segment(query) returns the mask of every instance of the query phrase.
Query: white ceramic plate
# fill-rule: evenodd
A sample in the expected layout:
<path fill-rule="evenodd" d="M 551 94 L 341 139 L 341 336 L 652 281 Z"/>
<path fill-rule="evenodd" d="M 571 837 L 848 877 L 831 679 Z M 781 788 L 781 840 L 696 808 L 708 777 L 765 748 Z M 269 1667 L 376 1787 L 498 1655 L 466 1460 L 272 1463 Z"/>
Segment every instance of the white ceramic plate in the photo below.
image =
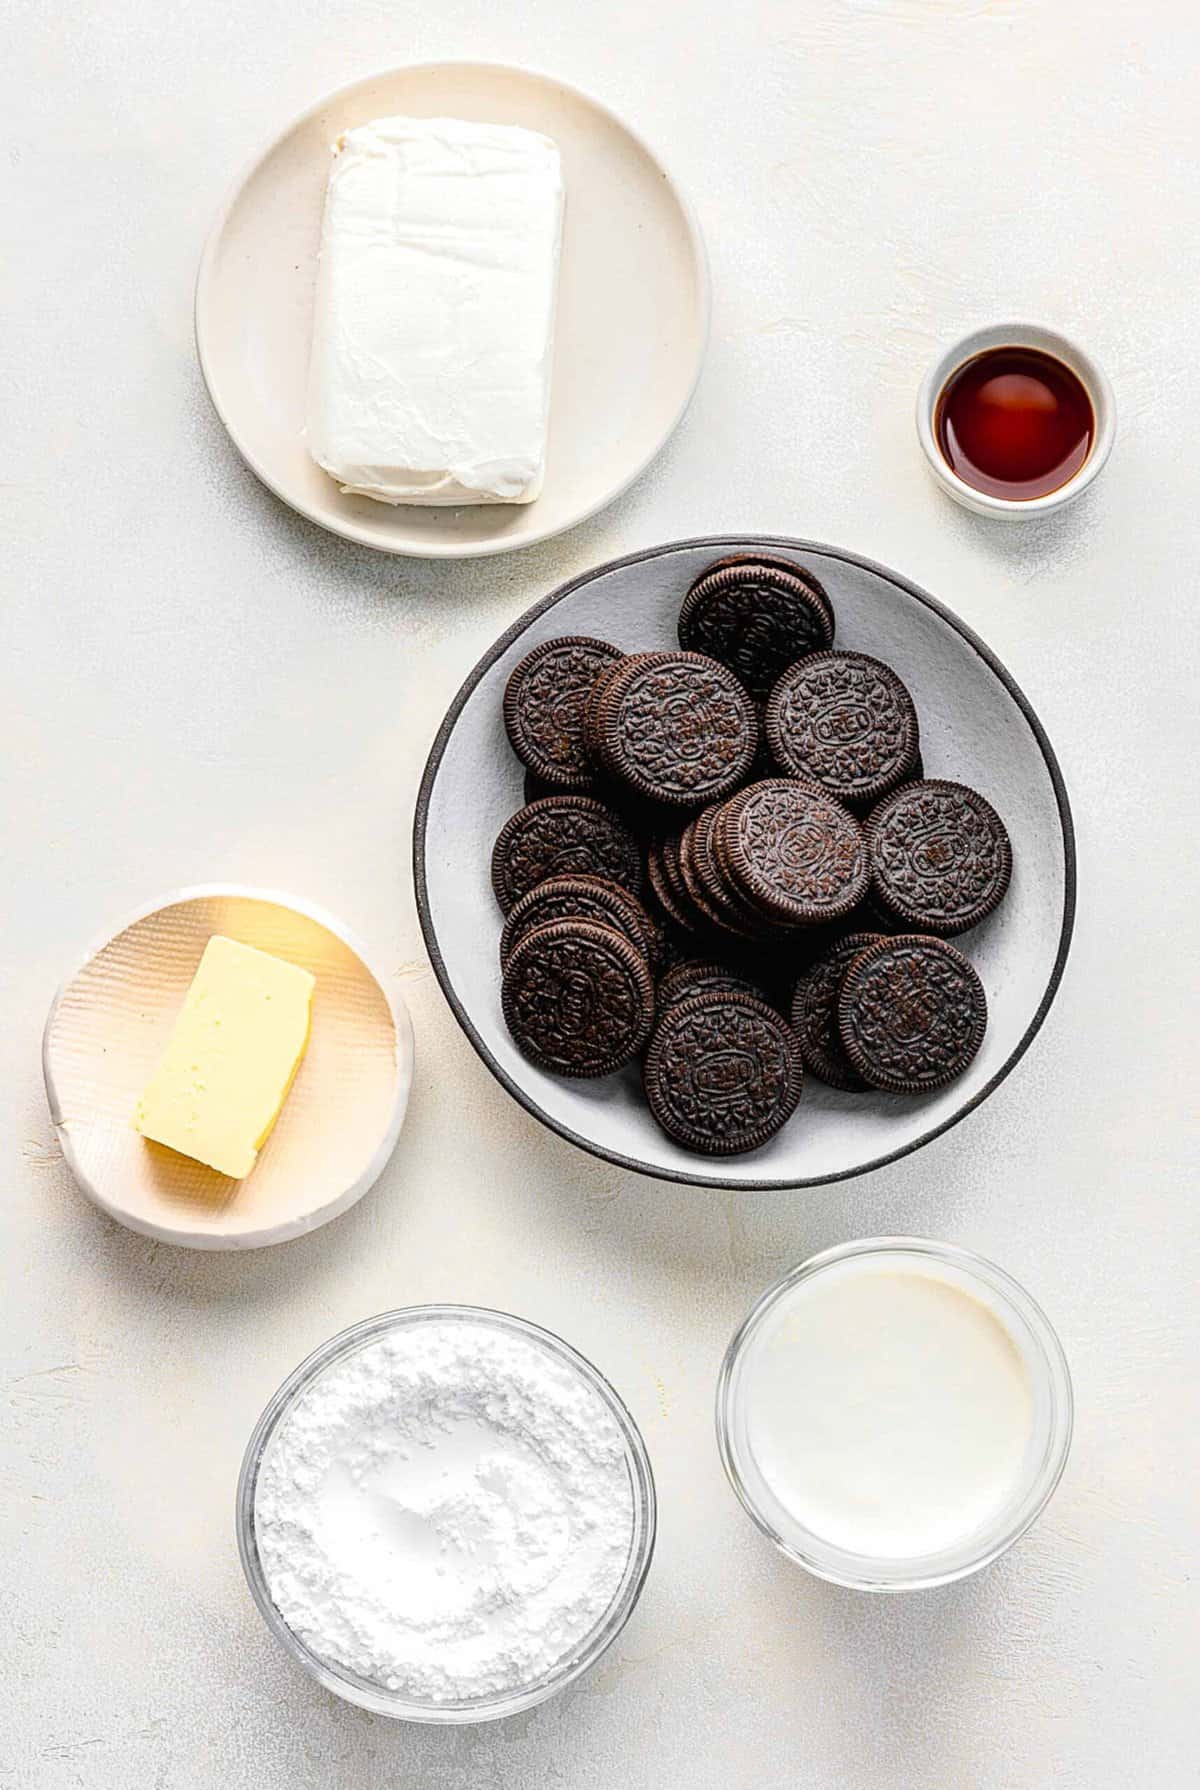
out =
<path fill-rule="evenodd" d="M 395 69 L 360 81 L 329 96 L 292 124 L 249 169 L 217 222 L 203 254 L 196 293 L 196 331 L 201 367 L 216 409 L 239 451 L 265 484 L 294 509 L 336 533 L 387 552 L 433 557 L 493 554 L 532 544 L 573 526 L 613 499 L 648 465 L 682 418 L 698 378 L 707 339 L 709 306 L 707 266 L 699 228 L 685 200 L 648 147 L 603 106 L 563 83 L 523 69 L 476 63 L 442 63 Z M 567 193 L 545 487 L 533 505 L 394 508 L 342 493 L 306 452 L 303 430 L 316 261 L 331 145 L 340 132 L 382 115 L 402 113 L 517 124 L 550 134 L 561 150 Z"/>
<path fill-rule="evenodd" d="M 455 699 L 434 744 L 420 791 L 413 845 L 418 904 L 432 962 L 456 1016 L 491 1071 L 526 1109 L 563 1136 L 611 1162 L 665 1178 L 731 1188 L 808 1186 L 859 1174 L 918 1148 L 976 1107 L 1015 1065 L 1039 1028 L 1060 980 L 1073 927 L 1076 858 L 1069 805 L 1054 753 L 1026 698 L 987 646 L 940 604 L 900 576 L 855 555 L 808 542 L 762 536 L 725 536 L 659 547 L 598 568 L 564 586 L 530 610 L 486 654 Z M 756 1153 L 717 1161 L 685 1152 L 659 1131 L 644 1103 L 636 1070 L 593 1082 L 566 1081 L 541 1073 L 521 1057 L 502 1020 L 497 950 L 501 919 L 490 884 L 490 848 L 505 818 L 521 805 L 523 773 L 507 742 L 500 709 L 511 668 L 538 642 L 563 633 L 601 636 L 628 650 L 677 644 L 676 621 L 682 597 L 701 568 L 724 553 L 759 550 L 791 552 L 820 577 L 836 611 L 836 644 L 873 654 L 895 667 L 917 702 L 926 775 L 961 780 L 986 794 L 1005 820 L 1013 842 L 1014 872 L 1007 898 L 990 918 L 956 941 L 974 962 L 986 989 L 990 1020 L 983 1048 L 965 1075 L 937 1093 L 918 1098 L 840 1094 L 808 1076 L 799 1111 L 783 1131 Z"/>
<path fill-rule="evenodd" d="M 350 935 L 335 919 L 289 897 L 234 886 L 187 889 L 139 911 L 121 930 L 89 952 L 56 996 L 43 1034 L 43 1068 L 51 1115 L 66 1161 L 86 1194 L 119 1223 L 160 1240 L 202 1249 L 244 1248 L 279 1242 L 316 1228 L 348 1209 L 374 1184 L 394 1148 L 405 1113 L 413 1067 L 413 1030 L 403 1000 L 390 996 Z M 250 1176 L 236 1181 L 140 1136 L 131 1125 L 135 1104 L 160 1054 L 208 939 L 217 931 L 301 965 L 316 975 L 311 1040 L 286 1102 Z"/>

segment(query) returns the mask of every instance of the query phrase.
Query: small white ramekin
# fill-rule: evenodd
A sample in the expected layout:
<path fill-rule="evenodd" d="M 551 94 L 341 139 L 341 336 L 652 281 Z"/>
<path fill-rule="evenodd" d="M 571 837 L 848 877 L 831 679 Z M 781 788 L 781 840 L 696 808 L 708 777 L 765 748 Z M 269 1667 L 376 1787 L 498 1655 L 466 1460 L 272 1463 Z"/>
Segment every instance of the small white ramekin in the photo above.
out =
<path fill-rule="evenodd" d="M 916 415 L 918 436 L 929 467 L 944 491 L 962 506 L 978 514 L 1010 520 L 1029 520 L 1057 510 L 1076 499 L 1099 475 L 1111 451 L 1116 432 L 1116 408 L 1112 389 L 1100 365 L 1079 346 L 1057 331 L 1030 323 L 1001 323 L 974 330 L 943 351 L 929 367 L 918 393 Z M 1022 347 L 1039 350 L 1058 359 L 1074 372 L 1087 389 L 1095 417 L 1095 433 L 1089 454 L 1077 472 L 1058 489 L 1036 498 L 1017 500 L 1002 498 L 981 491 L 958 477 L 944 458 L 936 439 L 936 412 L 938 400 L 948 381 L 965 363 L 985 351 L 1002 347 Z"/>

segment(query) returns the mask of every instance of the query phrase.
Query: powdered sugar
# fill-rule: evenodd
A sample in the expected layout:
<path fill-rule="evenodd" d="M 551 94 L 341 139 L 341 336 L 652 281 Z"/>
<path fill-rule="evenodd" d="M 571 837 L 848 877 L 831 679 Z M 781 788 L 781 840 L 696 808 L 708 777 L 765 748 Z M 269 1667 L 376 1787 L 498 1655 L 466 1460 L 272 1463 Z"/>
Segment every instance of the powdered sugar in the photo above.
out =
<path fill-rule="evenodd" d="M 484 1317 L 461 1314 L 410 1324 L 374 1340 L 325 1369 L 280 1421 L 260 1465 L 254 1504 L 254 1533 L 269 1591 L 285 1623 L 321 1658 L 420 1702 L 458 1702 L 518 1690 L 538 1681 L 576 1651 L 610 1608 L 628 1563 L 635 1522 L 625 1439 L 598 1390 L 538 1338 L 505 1331 Z"/>

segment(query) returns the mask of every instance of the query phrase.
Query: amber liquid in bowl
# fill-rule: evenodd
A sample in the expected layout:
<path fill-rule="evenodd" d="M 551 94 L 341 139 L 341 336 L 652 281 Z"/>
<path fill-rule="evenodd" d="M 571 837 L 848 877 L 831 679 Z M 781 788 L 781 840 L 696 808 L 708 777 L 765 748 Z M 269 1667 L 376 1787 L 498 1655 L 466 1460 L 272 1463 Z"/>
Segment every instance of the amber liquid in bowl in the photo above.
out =
<path fill-rule="evenodd" d="M 1017 346 L 990 349 L 968 360 L 952 374 L 939 395 L 935 411 L 935 437 L 946 463 L 961 480 L 987 495 L 1014 501 L 1028 501 L 1059 490 L 1085 465 L 1095 437 L 1096 425 L 1092 403 L 1084 384 L 1067 365 L 1043 351 Z"/>

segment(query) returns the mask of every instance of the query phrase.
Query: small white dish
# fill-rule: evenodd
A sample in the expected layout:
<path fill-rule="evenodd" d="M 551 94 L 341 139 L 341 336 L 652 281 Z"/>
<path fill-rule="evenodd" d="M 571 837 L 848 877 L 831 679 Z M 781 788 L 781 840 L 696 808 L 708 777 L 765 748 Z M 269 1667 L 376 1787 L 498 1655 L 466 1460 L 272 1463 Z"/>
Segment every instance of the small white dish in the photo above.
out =
<path fill-rule="evenodd" d="M 389 994 L 350 933 L 328 914 L 292 897 L 235 886 L 186 888 L 141 909 L 112 936 L 92 946 L 53 1001 L 43 1038 L 43 1069 L 50 1112 L 64 1157 L 84 1193 L 120 1224 L 162 1241 L 208 1250 L 249 1248 L 279 1242 L 317 1228 L 348 1209 L 373 1185 L 390 1157 L 403 1121 L 412 1077 L 414 1048 L 411 1022 L 402 998 Z M 311 1041 L 281 1113 L 250 1176 L 238 1182 L 140 1136 L 131 1124 L 135 1103 L 165 1043 L 208 938 L 217 931 L 301 965 L 316 976 Z"/>
<path fill-rule="evenodd" d="M 271 490 L 302 515 L 342 536 L 392 554 L 439 558 L 495 554 L 530 545 L 570 528 L 609 503 L 647 467 L 683 417 L 698 378 L 709 334 L 709 281 L 701 233 L 691 209 L 654 154 L 608 109 L 563 82 L 516 67 L 466 62 L 419 65 L 374 74 L 325 98 L 288 127 L 248 170 L 222 212 L 203 252 L 196 292 L 196 336 L 201 368 L 216 410 L 243 458 Z M 303 432 L 315 270 L 331 145 L 340 132 L 387 114 L 447 116 L 525 126 L 552 136 L 562 152 L 566 196 L 545 488 L 533 504 L 437 508 L 387 505 L 342 493 L 307 453 Z"/>
<path fill-rule="evenodd" d="M 1055 330 L 1029 323 L 1001 323 L 974 330 L 943 351 L 930 366 L 921 385 L 916 404 L 917 435 L 931 471 L 943 490 L 962 506 L 978 514 L 1010 520 L 1029 520 L 1056 511 L 1073 501 L 1097 478 L 1111 452 L 1116 432 L 1116 406 L 1111 386 L 1100 365 L 1075 342 Z M 1095 419 L 1095 433 L 1088 456 L 1078 471 L 1059 488 L 1040 497 L 1016 500 L 993 496 L 964 481 L 950 468 L 936 440 L 936 414 L 939 397 L 953 375 L 966 363 L 986 351 L 1012 346 L 1036 349 L 1061 361 L 1081 380 L 1089 396 Z"/>
<path fill-rule="evenodd" d="M 730 535 L 663 545 L 596 567 L 543 598 L 492 645 L 459 691 L 435 739 L 419 792 L 413 836 L 417 908 L 433 967 L 460 1025 L 497 1080 L 540 1122 L 600 1158 L 660 1178 L 732 1189 L 818 1185 L 881 1167 L 936 1137 L 978 1106 L 1011 1071 L 1040 1028 L 1061 978 L 1073 928 L 1076 868 L 1070 807 L 1054 752 L 1028 700 L 990 649 L 951 612 L 901 576 L 850 552 L 782 536 Z M 522 805 L 523 770 L 509 746 L 501 714 L 504 686 L 515 665 L 539 642 L 559 635 L 597 635 L 628 651 L 676 646 L 679 607 L 691 583 L 711 561 L 735 552 L 784 553 L 812 570 L 828 592 L 836 617 L 835 645 L 872 654 L 894 667 L 916 700 L 926 776 L 959 780 L 983 792 L 1001 813 L 1013 841 L 1014 867 L 1010 890 L 994 914 L 955 941 L 979 971 L 988 999 L 989 1024 L 982 1048 L 964 1076 L 922 1097 L 839 1093 L 808 1076 L 797 1114 L 767 1145 L 745 1155 L 716 1160 L 687 1152 L 660 1131 L 648 1111 L 636 1067 L 595 1081 L 561 1079 L 538 1070 L 520 1053 L 503 1020 L 498 950 L 502 919 L 489 878 L 492 845 L 504 821 Z"/>

